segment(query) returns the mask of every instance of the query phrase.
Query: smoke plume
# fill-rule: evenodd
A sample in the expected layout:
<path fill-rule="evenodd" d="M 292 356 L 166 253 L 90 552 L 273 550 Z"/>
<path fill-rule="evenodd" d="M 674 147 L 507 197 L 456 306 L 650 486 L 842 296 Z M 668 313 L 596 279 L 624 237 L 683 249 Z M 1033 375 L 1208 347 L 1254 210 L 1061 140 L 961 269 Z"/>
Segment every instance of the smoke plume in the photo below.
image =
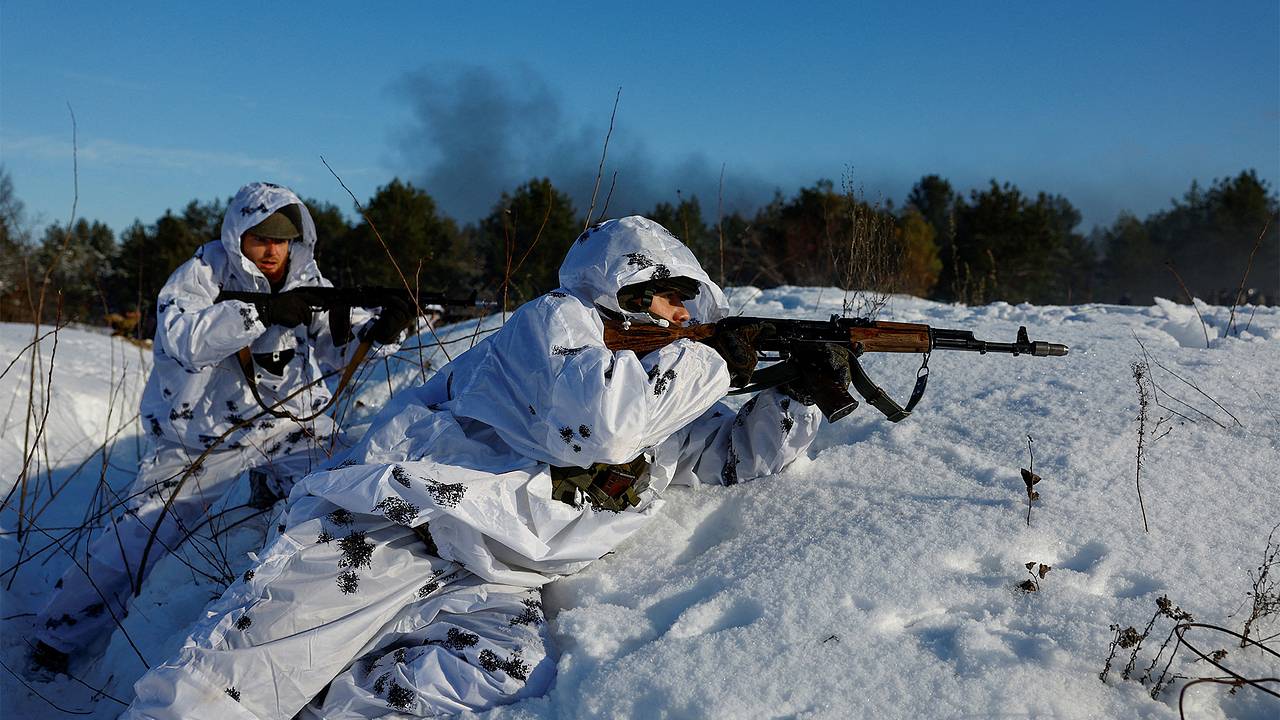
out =
<path fill-rule="evenodd" d="M 539 75 L 526 69 L 502 77 L 486 67 L 423 70 L 408 74 L 397 86 L 412 108 L 412 121 L 399 135 L 400 161 L 410 178 L 434 197 L 444 212 L 465 223 L 488 214 L 502 194 L 533 178 L 545 177 L 571 197 L 580 215 L 589 208 L 612 104 L 602 104 L 599 112 L 585 118 L 566 113 L 561 100 Z M 718 199 L 721 195 L 724 213 L 752 211 L 773 197 L 774 187 L 759 178 L 726 171 L 721 192 L 721 162 L 696 153 L 672 159 L 650 151 L 642 140 L 620 129 L 627 110 L 624 89 L 594 212 L 599 217 L 615 173 L 617 177 L 608 209 L 608 217 L 647 212 L 658 202 L 678 203 L 679 197 L 697 196 L 708 221 L 714 222 Z"/>

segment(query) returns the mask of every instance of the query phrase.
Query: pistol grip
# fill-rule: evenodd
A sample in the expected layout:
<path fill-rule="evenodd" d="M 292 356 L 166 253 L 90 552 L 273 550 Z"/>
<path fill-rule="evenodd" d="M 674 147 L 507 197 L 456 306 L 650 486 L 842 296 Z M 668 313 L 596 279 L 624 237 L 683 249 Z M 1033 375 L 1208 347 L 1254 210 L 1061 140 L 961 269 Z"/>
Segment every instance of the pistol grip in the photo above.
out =
<path fill-rule="evenodd" d="M 848 391 L 848 387 L 840 384 L 837 380 L 827 376 L 820 375 L 805 381 L 810 387 L 817 406 L 828 421 L 834 423 L 851 413 L 857 408 L 859 403 Z"/>

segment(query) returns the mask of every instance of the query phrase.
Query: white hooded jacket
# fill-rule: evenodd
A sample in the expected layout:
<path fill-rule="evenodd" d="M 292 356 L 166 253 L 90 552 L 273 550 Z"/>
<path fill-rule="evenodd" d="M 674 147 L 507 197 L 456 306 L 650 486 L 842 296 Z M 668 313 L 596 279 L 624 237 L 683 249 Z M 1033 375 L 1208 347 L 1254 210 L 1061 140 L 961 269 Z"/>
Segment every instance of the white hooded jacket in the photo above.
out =
<path fill-rule="evenodd" d="M 702 290 L 687 306 L 695 321 L 714 321 L 728 312 L 723 293 L 703 271 L 688 248 L 658 224 L 637 216 L 601 223 L 576 239 L 560 270 L 561 287 L 517 309 L 503 328 L 448 364 L 421 387 L 397 395 L 341 467 L 308 476 L 293 489 L 293 498 L 310 493 L 356 513 L 380 514 L 397 523 L 416 527 L 426 523 L 441 558 L 457 562 L 488 581 L 536 588 L 557 575 L 573 573 L 609 551 L 657 511 L 668 484 L 732 483 L 778 472 L 807 448 L 818 428 L 820 413 L 770 389 L 735 412 L 719 402 L 730 387 L 725 361 L 708 345 L 681 339 L 643 357 L 605 347 L 600 307 L 619 312 L 617 293 L 621 287 L 657 278 L 680 276 L 696 279 Z M 627 462 L 642 454 L 650 459 L 650 484 L 639 507 L 618 513 L 552 499 L 550 467 Z"/>
<path fill-rule="evenodd" d="M 253 304 L 239 301 L 214 302 L 221 291 L 271 292 L 270 282 L 240 250 L 241 235 L 275 211 L 292 204 L 299 208 L 301 237 L 290 244 L 288 271 L 281 290 L 304 286 L 330 286 L 315 263 L 316 228 L 307 208 L 292 191 L 269 183 L 253 183 L 241 188 L 226 209 L 220 238 L 198 248 L 193 257 L 173 272 L 158 295 L 153 368 L 140 403 L 144 426 L 153 438 L 199 451 L 211 445 L 227 428 L 260 411 L 247 385 L 234 353 L 247 346 L 255 353 L 292 352 L 292 357 L 278 376 L 259 366 L 255 379 L 264 403 L 271 405 L 305 386 L 310 386 L 279 407 L 295 415 L 309 415 L 329 401 L 330 393 L 324 382 L 316 382 L 327 371 L 340 367 L 357 343 L 349 342 L 335 348 L 329 329 L 327 312 L 314 313 L 311 324 L 290 328 L 264 325 Z M 268 417 L 229 436 L 221 447 L 232 449 L 253 445 L 271 456 L 280 452 L 272 436 L 286 433 L 301 433 L 296 424 Z M 367 321 L 370 315 L 356 309 L 352 321 Z"/>

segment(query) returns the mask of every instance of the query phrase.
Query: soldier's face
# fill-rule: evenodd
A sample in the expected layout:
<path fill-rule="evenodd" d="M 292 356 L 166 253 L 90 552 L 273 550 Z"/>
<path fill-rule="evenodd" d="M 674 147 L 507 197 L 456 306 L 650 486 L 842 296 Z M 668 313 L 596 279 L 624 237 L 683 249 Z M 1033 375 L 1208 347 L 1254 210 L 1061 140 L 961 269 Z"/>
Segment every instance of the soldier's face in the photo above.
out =
<path fill-rule="evenodd" d="M 258 268 L 269 281 L 275 283 L 283 279 L 288 266 L 288 260 L 290 241 L 286 240 L 260 237 L 252 233 L 246 233 L 242 235 L 241 244 L 242 253 Z"/>
<path fill-rule="evenodd" d="M 652 298 L 648 311 L 652 315 L 665 319 L 673 323 L 680 324 L 687 322 L 691 317 L 684 305 L 679 293 L 673 292 L 655 294 Z"/>

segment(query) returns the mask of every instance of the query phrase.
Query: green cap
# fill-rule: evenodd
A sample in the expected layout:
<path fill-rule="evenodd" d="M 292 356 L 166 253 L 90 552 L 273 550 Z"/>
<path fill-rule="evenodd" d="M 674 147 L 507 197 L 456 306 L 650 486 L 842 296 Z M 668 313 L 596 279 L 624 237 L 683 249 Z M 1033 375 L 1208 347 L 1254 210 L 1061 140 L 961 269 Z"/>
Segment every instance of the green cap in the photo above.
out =
<path fill-rule="evenodd" d="M 259 223 L 246 231 L 263 238 L 286 240 L 292 240 L 298 238 L 301 234 L 294 221 L 281 211 L 276 211 Z"/>

